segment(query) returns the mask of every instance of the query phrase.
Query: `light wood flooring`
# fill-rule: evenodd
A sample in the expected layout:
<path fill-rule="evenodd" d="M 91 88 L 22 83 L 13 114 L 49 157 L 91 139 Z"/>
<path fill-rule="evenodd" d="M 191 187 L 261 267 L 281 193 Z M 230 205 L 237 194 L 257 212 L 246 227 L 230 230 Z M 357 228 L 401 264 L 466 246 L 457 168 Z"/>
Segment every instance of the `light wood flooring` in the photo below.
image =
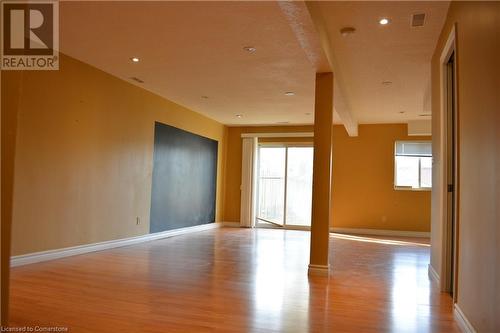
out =
<path fill-rule="evenodd" d="M 428 239 L 387 239 L 332 234 L 330 241 L 331 277 L 307 276 L 309 256 L 309 232 L 288 230 L 220 228 L 109 250 L 14 268 L 11 277 L 11 326 L 65 326 L 72 332 L 355 332 L 459 332 L 453 318 L 451 297 L 439 292 L 428 277 L 429 249 Z"/>

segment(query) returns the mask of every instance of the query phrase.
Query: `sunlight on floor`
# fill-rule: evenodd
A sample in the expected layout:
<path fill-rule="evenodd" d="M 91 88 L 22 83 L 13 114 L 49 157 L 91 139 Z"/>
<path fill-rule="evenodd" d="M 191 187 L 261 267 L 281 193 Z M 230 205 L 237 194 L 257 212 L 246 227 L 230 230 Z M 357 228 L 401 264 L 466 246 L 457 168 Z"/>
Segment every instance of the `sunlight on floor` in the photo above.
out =
<path fill-rule="evenodd" d="M 330 233 L 330 236 L 334 238 L 348 240 L 373 243 L 390 245 L 407 246 L 417 246 L 430 247 L 430 244 L 421 243 L 415 242 L 402 241 L 383 239 L 374 238 L 362 236 L 358 236 L 343 234 L 334 233 Z"/>

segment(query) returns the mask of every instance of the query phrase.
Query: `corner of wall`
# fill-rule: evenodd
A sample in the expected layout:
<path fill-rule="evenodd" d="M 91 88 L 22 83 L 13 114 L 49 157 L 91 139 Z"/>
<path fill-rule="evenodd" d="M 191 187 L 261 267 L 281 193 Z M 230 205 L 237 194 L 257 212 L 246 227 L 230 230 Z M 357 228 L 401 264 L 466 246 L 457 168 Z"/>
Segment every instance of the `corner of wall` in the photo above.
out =
<path fill-rule="evenodd" d="M 221 187 L 221 201 L 219 218 L 221 223 L 226 220 L 226 198 L 227 176 L 227 170 L 228 148 L 229 128 L 227 125 L 223 125 L 222 153 L 221 174 L 222 178 Z"/>
<path fill-rule="evenodd" d="M 1 236 L 0 240 L 1 248 L 1 285 L 0 289 L 1 299 L 1 325 L 5 327 L 8 323 L 9 292 L 10 270 L 11 239 L 12 221 L 15 162 L 17 138 L 17 126 L 19 107 L 19 102 L 22 88 L 23 78 L 23 72 L 19 71 L 14 72 L 2 73 L 4 82 L 1 92 L 1 152 L 2 167 L 1 168 Z M 4 84 L 8 77 L 10 85 Z"/>

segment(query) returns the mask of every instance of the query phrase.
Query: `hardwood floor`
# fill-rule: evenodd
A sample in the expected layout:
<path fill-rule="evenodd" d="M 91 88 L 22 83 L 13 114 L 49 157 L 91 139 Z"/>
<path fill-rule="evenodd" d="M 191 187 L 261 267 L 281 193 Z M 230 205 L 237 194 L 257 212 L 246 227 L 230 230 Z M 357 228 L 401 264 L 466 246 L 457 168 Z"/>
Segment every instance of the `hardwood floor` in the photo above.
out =
<path fill-rule="evenodd" d="M 460 331 L 453 320 L 451 299 L 448 295 L 439 293 L 428 279 L 429 245 L 425 241 L 414 239 L 387 240 L 378 238 L 335 235 L 330 238 L 331 263 L 333 270 L 330 277 L 307 277 L 307 268 L 309 257 L 309 232 L 285 230 L 224 228 L 206 231 L 115 249 L 13 268 L 11 290 L 11 326 L 65 326 L 72 332 L 452 332 Z"/>

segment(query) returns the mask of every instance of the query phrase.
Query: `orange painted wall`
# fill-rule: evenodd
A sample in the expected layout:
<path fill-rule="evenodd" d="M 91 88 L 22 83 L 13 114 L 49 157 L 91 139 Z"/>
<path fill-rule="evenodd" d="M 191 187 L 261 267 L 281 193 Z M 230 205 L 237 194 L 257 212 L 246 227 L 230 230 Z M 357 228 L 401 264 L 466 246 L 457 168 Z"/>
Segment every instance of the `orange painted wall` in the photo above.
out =
<path fill-rule="evenodd" d="M 333 227 L 346 228 L 379 229 L 429 232 L 430 228 L 430 191 L 406 191 L 394 189 L 394 145 L 396 140 L 430 140 L 430 137 L 407 137 L 407 126 L 403 124 L 383 124 L 381 125 L 359 125 L 359 137 L 349 137 L 343 126 L 334 126 L 333 181 L 333 197 L 332 201 Z"/>
<path fill-rule="evenodd" d="M 219 141 L 219 149 L 216 221 L 221 219 L 223 208 L 223 182 L 226 127 L 219 123 L 67 56 L 61 56 L 60 71 L 27 71 L 23 74 L 19 100 L 12 94 L 5 96 L 11 103 L 18 103 L 17 147 L 15 161 L 14 198 L 12 232 L 12 255 L 16 255 L 141 235 L 149 233 L 149 220 L 154 130 L 154 122 L 159 121 Z M 12 84 L 8 76 L 1 84 Z M 136 226 L 136 216 L 140 217 L 141 223 Z"/>
<path fill-rule="evenodd" d="M 406 124 L 385 124 L 383 125 L 359 125 L 359 137 L 349 137 L 342 125 L 334 125 L 333 190 L 332 208 L 333 218 L 332 227 L 347 228 L 385 229 L 430 232 L 430 191 L 398 191 L 393 189 L 394 173 L 394 141 L 399 140 L 430 140 L 430 137 L 408 137 Z M 224 214 L 224 220 L 231 222 L 239 221 L 240 207 L 241 159 L 241 133 L 313 131 L 312 126 L 288 126 L 286 127 L 230 127 L 228 131 L 226 170 L 226 194 Z M 293 138 L 286 140 L 281 137 L 262 140 L 268 142 L 311 141 L 302 139 Z"/>
<path fill-rule="evenodd" d="M 499 213 L 500 199 L 500 39 L 500 2 L 494 1 L 490 2 L 482 1 L 472 2 L 452 1 L 446 22 L 437 45 L 432 61 L 432 95 L 434 168 L 433 172 L 435 185 L 432 195 L 432 210 L 431 263 L 434 270 L 443 277 L 442 229 L 445 219 L 443 201 L 446 189 L 444 175 L 437 172 L 445 166 L 445 156 L 440 148 L 444 142 L 442 127 L 442 121 L 440 73 L 440 57 L 452 28 L 456 25 L 456 60 L 457 68 L 459 157 L 458 212 L 458 259 L 457 304 L 477 332 L 500 332 L 500 217 Z"/>

